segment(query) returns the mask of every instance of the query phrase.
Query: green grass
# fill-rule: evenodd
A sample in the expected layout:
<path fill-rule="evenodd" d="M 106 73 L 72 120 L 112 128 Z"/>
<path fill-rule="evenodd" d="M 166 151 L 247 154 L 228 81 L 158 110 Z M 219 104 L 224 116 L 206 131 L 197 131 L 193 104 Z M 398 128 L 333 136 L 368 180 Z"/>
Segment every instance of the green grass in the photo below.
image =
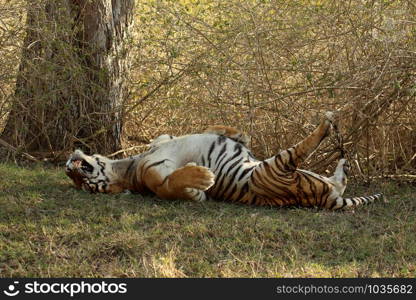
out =
<path fill-rule="evenodd" d="M 386 194 L 389 203 L 378 203 L 348 212 L 333 212 L 309 209 L 280 209 L 260 208 L 215 202 L 195 203 L 184 201 L 169 201 L 137 195 L 92 195 L 74 189 L 61 169 L 21 168 L 8 164 L 0 164 L 0 277 L 39 277 L 239 277 L 416 277 L 416 186 L 385 183 L 369 188 L 348 188 L 349 194 L 359 195 L 381 190 Z"/>

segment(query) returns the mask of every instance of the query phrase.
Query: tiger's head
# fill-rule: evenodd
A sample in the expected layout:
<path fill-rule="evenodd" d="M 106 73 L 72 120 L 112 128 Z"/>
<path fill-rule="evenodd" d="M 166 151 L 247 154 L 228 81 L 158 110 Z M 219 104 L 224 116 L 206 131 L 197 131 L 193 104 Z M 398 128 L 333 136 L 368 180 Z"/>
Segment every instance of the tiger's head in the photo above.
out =
<path fill-rule="evenodd" d="M 85 154 L 80 150 L 75 150 L 71 155 L 66 163 L 66 175 L 72 179 L 76 187 L 92 193 L 106 193 L 111 192 L 111 186 L 116 180 L 115 175 L 112 169 L 112 160 L 97 154 L 90 156 Z"/>

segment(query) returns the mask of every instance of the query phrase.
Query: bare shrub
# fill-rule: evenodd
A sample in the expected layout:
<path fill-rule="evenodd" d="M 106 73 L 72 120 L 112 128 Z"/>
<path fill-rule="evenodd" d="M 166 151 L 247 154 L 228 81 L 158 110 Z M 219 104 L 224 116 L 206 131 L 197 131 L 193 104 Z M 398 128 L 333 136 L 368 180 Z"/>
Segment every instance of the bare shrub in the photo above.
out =
<path fill-rule="evenodd" d="M 172 2 L 152 2 L 144 7 L 147 13 L 142 15 L 139 34 L 138 65 L 133 85 L 138 85 L 142 97 L 163 81 L 163 86 L 137 106 L 138 98 L 132 100 L 134 118 L 130 118 L 127 134 L 132 140 L 147 138 L 165 132 L 180 134 L 199 131 L 209 124 L 222 123 L 243 129 L 253 137 L 252 147 L 258 158 L 266 157 L 300 140 L 312 130 L 324 110 L 339 110 L 341 114 L 341 132 L 349 158 L 354 161 L 355 173 L 366 177 L 374 174 L 415 172 L 415 122 L 412 115 L 415 110 L 414 78 L 415 74 L 415 7 L 411 2 L 317 1 L 206 1 L 197 6 Z M 337 145 L 336 139 L 332 139 L 310 159 L 309 167 L 321 171 L 326 170 L 326 161 L 336 159 Z"/>
<path fill-rule="evenodd" d="M 236 0 L 166 1 L 148 0 L 136 2 L 135 28 L 131 48 L 132 75 L 129 80 L 130 99 L 123 107 L 125 114 L 124 141 L 125 155 L 140 152 L 145 143 L 161 133 L 180 134 L 199 132 L 211 124 L 225 124 L 239 128 L 252 135 L 252 151 L 260 158 L 267 157 L 299 141 L 309 133 L 325 110 L 339 110 L 341 117 L 340 130 L 348 157 L 353 161 L 355 175 L 366 177 L 387 174 L 416 174 L 415 93 L 416 46 L 416 8 L 412 1 L 342 1 Z M 337 139 L 331 138 L 309 160 L 306 167 L 323 172 L 337 158 L 338 148 Z M 0 112 L 4 116 L 7 112 L 7 103 L 13 90 L 14 73 L 10 72 L 7 80 L 0 76 L 1 97 L 3 105 Z M 14 51 L 20 48 L 21 36 L 8 34 L 0 44 L 15 40 Z M 12 71 L 18 61 L 14 52 L 12 60 L 8 54 L 0 57 L 1 62 L 7 58 L 14 63 L 8 66 Z M 11 18 L 10 27 L 18 28 L 15 18 Z M 13 7 L 0 12 L 6 14 L 18 9 Z M 0 47 L 3 53 L 8 49 Z"/>

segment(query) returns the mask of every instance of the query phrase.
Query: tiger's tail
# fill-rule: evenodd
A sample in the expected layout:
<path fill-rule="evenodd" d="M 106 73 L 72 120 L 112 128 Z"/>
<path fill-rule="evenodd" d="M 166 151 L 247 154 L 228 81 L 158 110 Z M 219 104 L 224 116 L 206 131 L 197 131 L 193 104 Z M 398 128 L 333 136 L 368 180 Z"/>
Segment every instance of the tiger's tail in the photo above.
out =
<path fill-rule="evenodd" d="M 377 200 L 378 201 L 384 198 L 382 193 L 378 193 L 370 196 L 356 197 L 348 198 L 338 197 L 329 208 L 335 210 L 352 207 L 356 207 L 356 206 L 369 204 Z"/>

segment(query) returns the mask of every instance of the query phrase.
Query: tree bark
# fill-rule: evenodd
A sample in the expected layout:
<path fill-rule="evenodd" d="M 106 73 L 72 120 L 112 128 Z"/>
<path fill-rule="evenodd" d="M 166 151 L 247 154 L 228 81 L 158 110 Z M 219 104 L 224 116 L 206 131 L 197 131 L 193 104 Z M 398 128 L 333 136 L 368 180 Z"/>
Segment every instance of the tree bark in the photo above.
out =
<path fill-rule="evenodd" d="M 128 56 L 129 29 L 132 23 L 134 0 L 40 0 L 36 1 L 28 0 L 27 33 L 24 43 L 21 63 L 17 79 L 14 100 L 6 125 L 1 138 L 19 149 L 29 152 L 51 152 L 72 150 L 75 146 L 91 152 L 110 153 L 120 149 L 123 120 L 123 104 L 127 97 L 126 80 L 129 71 Z"/>

